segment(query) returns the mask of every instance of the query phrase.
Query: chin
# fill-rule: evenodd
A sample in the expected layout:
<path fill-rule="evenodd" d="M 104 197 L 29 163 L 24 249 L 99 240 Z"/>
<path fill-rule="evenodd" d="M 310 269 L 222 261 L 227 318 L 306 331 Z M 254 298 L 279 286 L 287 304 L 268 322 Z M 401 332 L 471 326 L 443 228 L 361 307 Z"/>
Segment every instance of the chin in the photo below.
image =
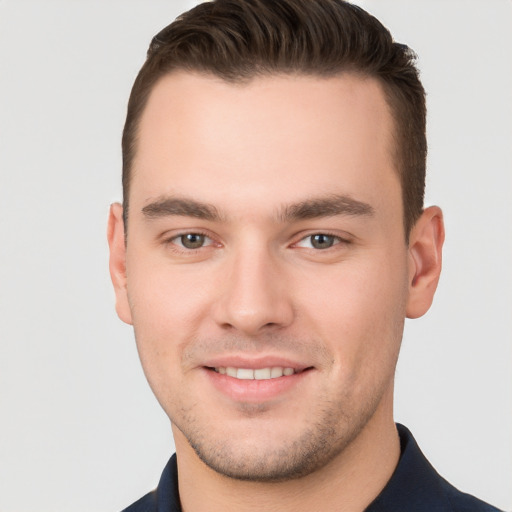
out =
<path fill-rule="evenodd" d="M 227 432 L 223 429 L 210 428 L 206 433 L 188 429 L 184 430 L 178 427 L 199 459 L 207 466 L 219 474 L 232 479 L 256 482 L 282 482 L 302 478 L 318 470 L 333 460 L 352 442 L 368 418 L 361 418 L 355 422 L 341 421 L 338 416 L 329 420 L 326 416 L 321 423 L 312 423 L 303 429 L 265 428 L 255 428 L 250 432 Z"/>

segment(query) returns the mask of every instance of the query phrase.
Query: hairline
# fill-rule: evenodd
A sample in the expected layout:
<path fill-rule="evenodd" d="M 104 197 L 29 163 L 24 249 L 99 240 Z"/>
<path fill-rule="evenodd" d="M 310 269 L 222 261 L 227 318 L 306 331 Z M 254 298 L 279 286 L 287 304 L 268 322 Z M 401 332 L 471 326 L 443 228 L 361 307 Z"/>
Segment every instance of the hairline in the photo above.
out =
<path fill-rule="evenodd" d="M 409 239 L 409 235 L 414 223 L 408 226 L 408 218 L 405 211 L 405 190 L 403 179 L 405 171 L 401 156 L 400 143 L 401 138 L 399 133 L 401 126 L 396 114 L 393 102 L 393 96 L 390 84 L 383 78 L 375 74 L 359 69 L 355 66 L 350 66 L 330 72 L 323 73 L 316 70 L 310 70 L 297 68 L 283 69 L 273 69 L 263 66 L 252 68 L 250 72 L 227 76 L 213 70 L 195 66 L 179 64 L 163 72 L 148 84 L 144 93 L 143 100 L 139 102 L 139 106 L 134 122 L 133 131 L 131 140 L 130 157 L 127 167 L 123 171 L 129 178 L 126 188 L 128 193 L 126 198 L 123 190 L 123 216 L 125 227 L 125 239 L 127 235 L 127 230 L 129 206 L 129 197 L 135 169 L 133 164 L 136 159 L 142 118 L 149 102 L 151 95 L 161 81 L 170 76 L 181 73 L 215 79 L 233 86 L 248 86 L 255 80 L 273 77 L 309 77 L 323 79 L 335 78 L 348 75 L 376 82 L 381 89 L 392 123 L 390 133 L 388 150 L 393 163 L 393 167 L 399 179 L 402 201 L 402 215 L 404 232 L 406 243 Z"/>

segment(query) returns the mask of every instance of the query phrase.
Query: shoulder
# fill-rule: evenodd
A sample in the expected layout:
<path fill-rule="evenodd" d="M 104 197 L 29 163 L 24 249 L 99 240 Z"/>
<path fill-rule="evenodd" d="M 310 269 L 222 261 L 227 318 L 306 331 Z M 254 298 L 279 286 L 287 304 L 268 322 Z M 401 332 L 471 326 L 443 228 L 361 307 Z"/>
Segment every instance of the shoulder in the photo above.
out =
<path fill-rule="evenodd" d="M 493 506 L 469 494 L 463 493 L 443 479 L 444 488 L 446 496 L 452 507 L 455 512 L 500 512 L 500 510 Z"/>
<path fill-rule="evenodd" d="M 500 510 L 493 506 L 469 494 L 462 492 L 441 476 L 437 472 L 430 464 L 422 453 L 412 435 L 406 428 L 401 425 L 397 425 L 402 444 L 406 449 L 410 458 L 414 462 L 408 469 L 414 469 L 418 471 L 418 476 L 425 482 L 429 482 L 429 485 L 425 485 L 423 490 L 432 495 L 437 495 L 439 499 L 439 503 L 444 502 L 446 505 L 446 509 L 455 512 L 500 512 Z"/>
<path fill-rule="evenodd" d="M 397 467 L 390 480 L 381 493 L 366 510 L 366 512 L 394 512 L 401 510 L 420 512 L 500 512 L 498 509 L 470 495 L 460 491 L 439 475 L 422 453 L 414 438 L 408 429 L 401 425 L 397 425 L 401 446 L 401 456 Z"/>
<path fill-rule="evenodd" d="M 181 512 L 181 508 L 179 499 L 178 484 L 178 478 L 176 456 L 172 455 L 163 472 L 158 485 L 154 491 L 150 492 L 122 511 L 124 512 Z"/>
<path fill-rule="evenodd" d="M 128 507 L 121 512 L 157 512 L 157 506 L 156 491 L 152 491 L 141 498 Z"/>

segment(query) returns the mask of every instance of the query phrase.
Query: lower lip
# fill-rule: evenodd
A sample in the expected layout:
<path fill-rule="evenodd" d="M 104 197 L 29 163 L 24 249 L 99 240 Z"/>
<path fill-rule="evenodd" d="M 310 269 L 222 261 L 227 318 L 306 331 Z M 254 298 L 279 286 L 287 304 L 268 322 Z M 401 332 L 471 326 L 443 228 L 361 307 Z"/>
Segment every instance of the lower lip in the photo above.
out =
<path fill-rule="evenodd" d="M 312 368 L 295 374 L 271 379 L 258 380 L 254 379 L 237 379 L 206 368 L 202 368 L 216 389 L 233 400 L 243 402 L 253 402 L 251 403 L 264 402 L 276 398 L 291 391 L 302 383 L 311 374 Z"/>

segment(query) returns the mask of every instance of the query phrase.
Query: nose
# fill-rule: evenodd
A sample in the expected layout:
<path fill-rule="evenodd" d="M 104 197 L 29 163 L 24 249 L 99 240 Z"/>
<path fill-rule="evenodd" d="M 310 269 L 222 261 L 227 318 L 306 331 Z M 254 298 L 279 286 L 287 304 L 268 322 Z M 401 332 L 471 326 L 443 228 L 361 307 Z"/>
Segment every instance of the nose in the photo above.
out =
<path fill-rule="evenodd" d="M 241 251 L 234 254 L 224 262 L 225 270 L 222 274 L 222 282 L 219 286 L 218 300 L 214 306 L 214 318 L 218 325 L 225 329 L 231 329 L 252 337 L 265 330 L 277 329 L 289 326 L 293 322 L 294 308 L 283 263 L 266 248 L 253 248 L 249 250 L 246 246 L 246 251 Z"/>

